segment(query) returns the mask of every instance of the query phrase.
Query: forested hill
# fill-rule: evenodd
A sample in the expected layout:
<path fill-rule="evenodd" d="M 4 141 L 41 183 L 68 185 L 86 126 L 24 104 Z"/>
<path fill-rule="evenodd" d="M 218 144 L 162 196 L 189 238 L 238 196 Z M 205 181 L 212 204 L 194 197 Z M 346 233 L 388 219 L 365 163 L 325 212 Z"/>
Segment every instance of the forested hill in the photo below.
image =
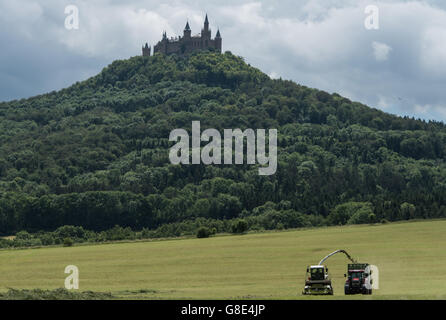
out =
<path fill-rule="evenodd" d="M 154 229 L 164 224 L 200 218 L 219 220 L 245 217 L 253 228 L 282 228 L 326 224 L 365 223 L 386 220 L 446 217 L 446 129 L 443 123 L 422 121 L 390 115 L 334 94 L 308 88 L 289 81 L 273 80 L 231 53 L 219 54 L 208 52 L 194 54 L 186 58 L 171 56 L 137 57 L 113 63 L 96 76 L 60 91 L 16 101 L 0 103 L 0 234 L 11 234 L 20 230 L 52 230 L 63 225 L 76 225 L 93 230 L 104 230 L 115 225 Z M 222 132 L 226 128 L 278 128 L 278 167 L 275 175 L 259 176 L 257 167 L 250 165 L 225 165 L 217 166 L 193 165 L 173 166 L 168 158 L 170 130 L 183 127 L 190 132 L 192 120 L 200 120 L 202 129 L 215 128 Z"/>

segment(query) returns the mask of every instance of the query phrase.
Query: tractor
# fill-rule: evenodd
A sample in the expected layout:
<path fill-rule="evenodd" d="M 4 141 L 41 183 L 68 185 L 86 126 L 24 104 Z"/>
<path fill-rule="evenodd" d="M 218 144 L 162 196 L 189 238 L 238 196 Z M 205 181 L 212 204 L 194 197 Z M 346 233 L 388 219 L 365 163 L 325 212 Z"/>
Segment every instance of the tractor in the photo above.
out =
<path fill-rule="evenodd" d="M 356 294 L 363 294 L 368 295 L 372 294 L 372 284 L 373 280 L 371 279 L 371 275 L 372 271 L 370 269 L 369 264 L 365 263 L 355 263 L 351 264 L 348 264 L 347 273 L 343 276 L 347 278 L 344 287 L 344 291 L 345 295 Z"/>

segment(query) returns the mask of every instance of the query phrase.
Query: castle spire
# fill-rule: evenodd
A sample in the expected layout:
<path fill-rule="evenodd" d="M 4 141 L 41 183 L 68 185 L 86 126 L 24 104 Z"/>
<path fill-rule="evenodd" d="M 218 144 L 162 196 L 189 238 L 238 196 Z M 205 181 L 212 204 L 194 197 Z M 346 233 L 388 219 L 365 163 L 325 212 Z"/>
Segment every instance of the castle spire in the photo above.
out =
<path fill-rule="evenodd" d="M 222 40 L 219 28 L 218 29 L 218 30 L 216 34 L 215 41 L 215 49 L 219 52 L 221 53 L 222 51 Z"/>
<path fill-rule="evenodd" d="M 209 30 L 209 22 L 207 12 L 206 15 L 204 25 L 204 30 L 207 31 Z"/>
<path fill-rule="evenodd" d="M 191 30 L 189 24 L 187 20 L 187 23 L 185 27 L 184 31 L 190 31 Z"/>

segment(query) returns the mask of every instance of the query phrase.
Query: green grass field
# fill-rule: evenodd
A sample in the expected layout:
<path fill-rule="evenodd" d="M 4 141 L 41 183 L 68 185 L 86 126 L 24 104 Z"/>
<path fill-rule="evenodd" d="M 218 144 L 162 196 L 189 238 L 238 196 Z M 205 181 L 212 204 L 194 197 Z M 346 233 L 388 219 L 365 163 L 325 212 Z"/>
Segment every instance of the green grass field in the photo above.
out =
<path fill-rule="evenodd" d="M 80 271 L 80 291 L 88 290 L 111 293 L 121 298 L 156 299 L 346 299 L 343 292 L 344 275 L 348 261 L 342 254 L 333 256 L 327 262 L 332 278 L 335 292 L 333 297 L 305 297 L 301 296 L 307 264 L 315 264 L 327 254 L 337 249 L 345 249 L 361 262 L 368 262 L 379 267 L 379 290 L 375 290 L 372 296 L 349 296 L 348 299 L 446 299 L 446 220 L 397 223 L 372 226 L 352 226 L 251 234 L 239 236 L 222 236 L 206 239 L 183 239 L 159 241 L 61 247 L 0 251 L 0 291 L 5 291 L 9 288 L 22 289 L 52 289 L 64 287 L 64 270 L 67 265 L 76 265 Z"/>

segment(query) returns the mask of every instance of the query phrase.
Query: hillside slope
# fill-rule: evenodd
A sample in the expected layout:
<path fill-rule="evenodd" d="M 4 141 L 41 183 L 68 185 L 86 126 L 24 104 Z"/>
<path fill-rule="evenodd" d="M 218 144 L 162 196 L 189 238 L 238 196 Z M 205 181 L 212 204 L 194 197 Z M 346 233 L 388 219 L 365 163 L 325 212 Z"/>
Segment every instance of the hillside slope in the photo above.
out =
<path fill-rule="evenodd" d="M 116 225 L 153 229 L 160 225 L 198 218 L 229 219 L 238 217 L 257 216 L 253 228 L 283 228 L 325 224 L 364 223 L 371 221 L 442 217 L 446 216 L 446 194 L 445 181 L 446 129 L 443 123 L 422 121 L 390 115 L 342 97 L 302 86 L 289 81 L 273 80 L 231 53 L 219 54 L 207 52 L 184 58 L 173 56 L 136 57 L 113 63 L 96 76 L 60 91 L 22 100 L 0 103 L 0 234 L 11 234 L 20 230 L 52 230 L 62 225 L 79 225 L 92 230 L 103 230 Z M 190 129 L 192 120 L 200 120 L 202 129 L 215 128 L 221 131 L 226 128 L 278 128 L 278 168 L 276 175 L 259 177 L 256 166 L 244 165 L 207 166 L 203 165 L 173 166 L 168 160 L 169 132 L 176 128 Z"/>

